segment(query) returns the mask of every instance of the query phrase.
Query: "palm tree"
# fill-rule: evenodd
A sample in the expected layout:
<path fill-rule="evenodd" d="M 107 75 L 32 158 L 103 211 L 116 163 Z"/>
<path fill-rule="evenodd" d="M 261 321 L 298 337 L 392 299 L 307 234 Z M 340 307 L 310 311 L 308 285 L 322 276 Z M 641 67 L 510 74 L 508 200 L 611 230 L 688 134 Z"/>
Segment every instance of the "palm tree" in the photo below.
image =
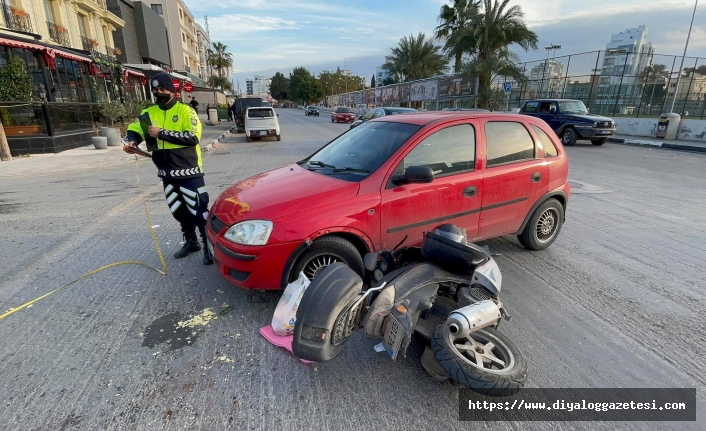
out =
<path fill-rule="evenodd" d="M 469 52 L 475 46 L 475 37 L 473 31 L 473 26 L 478 20 L 480 1 L 458 0 L 454 0 L 453 6 L 445 5 L 442 6 L 437 20 L 441 23 L 436 27 L 434 35 L 436 39 L 445 41 L 443 49 L 450 57 L 454 59 L 454 73 L 457 74 L 461 72 L 463 54 Z"/>
<path fill-rule="evenodd" d="M 210 66 L 217 69 L 219 77 L 223 78 L 223 72 L 233 67 L 233 58 L 231 53 L 227 51 L 229 47 L 220 42 L 213 42 L 212 45 L 213 50 L 209 49 L 208 56 L 208 62 Z"/>
<path fill-rule="evenodd" d="M 449 15 L 439 16 L 443 23 L 448 19 L 458 24 L 463 21 L 463 25 L 456 25 L 456 30 L 448 35 L 447 46 L 454 46 L 454 52 L 462 51 L 470 56 L 470 66 L 465 68 L 467 72 L 474 73 L 478 76 L 480 100 L 478 105 L 487 108 L 490 102 L 489 97 L 494 76 L 513 76 L 515 71 L 511 73 L 508 62 L 519 61 L 517 57 L 508 50 L 509 45 L 517 44 L 526 51 L 537 48 L 538 37 L 536 33 L 528 29 L 524 21 L 524 15 L 520 6 L 509 6 L 510 0 L 484 0 L 476 2 L 467 3 L 464 10 L 462 0 L 457 0 L 454 4 L 457 16 L 456 20 Z M 441 12 L 448 12 L 443 7 Z"/>
<path fill-rule="evenodd" d="M 435 45 L 431 39 L 427 39 L 424 33 L 420 32 L 416 37 L 412 35 L 401 39 L 398 46 L 391 49 L 391 55 L 386 56 L 383 68 L 391 75 L 395 77 L 396 82 L 408 81 L 426 78 L 443 74 L 448 70 L 446 57 L 440 51 L 440 47 Z"/>
<path fill-rule="evenodd" d="M 663 81 L 669 79 L 670 75 L 665 64 L 653 64 L 644 69 L 639 75 L 640 79 L 644 79 L 646 81 L 650 79 L 653 81 Z"/>

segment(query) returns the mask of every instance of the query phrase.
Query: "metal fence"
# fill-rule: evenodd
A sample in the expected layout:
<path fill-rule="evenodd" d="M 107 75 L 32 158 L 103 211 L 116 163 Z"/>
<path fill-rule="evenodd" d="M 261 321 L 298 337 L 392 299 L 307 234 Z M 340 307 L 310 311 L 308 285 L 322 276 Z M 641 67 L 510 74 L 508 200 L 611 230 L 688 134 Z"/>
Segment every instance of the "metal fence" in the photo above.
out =
<path fill-rule="evenodd" d="M 656 117 L 670 110 L 675 91 L 677 97 L 672 111 L 688 118 L 706 118 L 706 58 L 685 57 L 683 70 L 680 68 L 682 57 L 656 54 L 652 52 L 634 52 L 622 50 L 604 50 L 543 59 L 521 64 L 525 79 L 511 83 L 512 89 L 508 92 L 504 91 L 505 77 L 499 77 L 495 79 L 491 96 L 491 110 L 502 110 L 519 108 L 525 100 L 540 98 L 564 98 L 581 100 L 588 107 L 590 112 L 615 117 Z M 476 106 L 477 97 L 476 84 L 472 78 L 444 76 L 429 78 L 411 83 L 397 84 L 356 92 L 327 96 L 324 102 L 328 105 L 356 105 L 360 103 L 376 106 L 408 106 L 429 110 L 439 110 L 451 107 L 463 108 Z M 415 97 L 415 85 L 424 87 L 425 94 Z"/>
<path fill-rule="evenodd" d="M 684 68 L 680 70 L 682 57 L 656 54 L 651 52 L 636 52 L 621 50 L 605 50 L 565 56 L 524 63 L 523 68 L 526 80 L 515 84 L 509 95 L 509 107 L 518 108 L 525 100 L 537 98 L 569 98 L 583 101 L 592 113 L 614 116 L 644 117 L 656 116 L 669 111 L 676 91 L 676 98 L 673 111 L 687 117 L 705 118 L 706 112 L 706 58 L 685 57 Z"/>

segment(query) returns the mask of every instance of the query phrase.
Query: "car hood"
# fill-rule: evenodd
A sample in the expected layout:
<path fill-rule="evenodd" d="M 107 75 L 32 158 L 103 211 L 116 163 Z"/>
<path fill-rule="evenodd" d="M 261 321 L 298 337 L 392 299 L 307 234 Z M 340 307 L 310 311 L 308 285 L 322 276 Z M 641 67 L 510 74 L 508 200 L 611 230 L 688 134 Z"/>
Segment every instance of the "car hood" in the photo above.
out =
<path fill-rule="evenodd" d="M 227 225 L 231 225 L 240 221 L 253 219 L 272 220 L 304 210 L 338 201 L 342 201 L 354 197 L 359 189 L 359 183 L 352 183 L 314 172 L 293 164 L 276 170 L 256 175 L 233 185 L 221 194 L 213 205 L 213 213 Z"/>
<path fill-rule="evenodd" d="M 588 122 L 610 122 L 614 121 L 610 118 L 594 114 L 565 114 L 561 116 L 561 118 L 579 121 Z"/>

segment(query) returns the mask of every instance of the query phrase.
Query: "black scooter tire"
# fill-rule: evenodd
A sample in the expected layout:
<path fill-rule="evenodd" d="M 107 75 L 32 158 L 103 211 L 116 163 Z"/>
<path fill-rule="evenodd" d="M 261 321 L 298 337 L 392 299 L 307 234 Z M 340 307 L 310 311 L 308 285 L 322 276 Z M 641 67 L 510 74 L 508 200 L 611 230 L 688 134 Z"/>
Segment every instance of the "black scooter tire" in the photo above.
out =
<path fill-rule="evenodd" d="M 431 345 L 435 357 L 453 381 L 482 395 L 498 397 L 514 395 L 524 387 L 527 373 L 527 364 L 518 348 L 503 334 L 491 328 L 480 329 L 472 334 L 474 339 L 492 342 L 502 353 L 506 363 L 510 358 L 511 362 L 509 367 L 501 370 L 487 370 L 476 365 L 452 346 L 454 338 L 446 324 L 441 324 L 435 331 L 431 340 Z"/>

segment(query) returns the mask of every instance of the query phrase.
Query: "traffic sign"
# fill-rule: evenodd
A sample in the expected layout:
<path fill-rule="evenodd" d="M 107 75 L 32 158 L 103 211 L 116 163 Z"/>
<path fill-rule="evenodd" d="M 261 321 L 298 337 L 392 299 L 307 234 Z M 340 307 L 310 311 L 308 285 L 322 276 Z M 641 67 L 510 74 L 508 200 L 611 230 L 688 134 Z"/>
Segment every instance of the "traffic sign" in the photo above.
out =
<path fill-rule="evenodd" d="M 173 79 L 173 84 L 177 93 L 180 90 L 181 84 L 179 80 L 177 79 Z"/>
<path fill-rule="evenodd" d="M 512 88 L 512 84 L 511 82 L 508 82 L 504 83 L 504 91 L 506 92 L 510 92 Z"/>
<path fill-rule="evenodd" d="M 191 83 L 187 82 L 184 85 L 184 91 L 188 93 L 191 93 L 193 90 L 193 85 Z"/>

